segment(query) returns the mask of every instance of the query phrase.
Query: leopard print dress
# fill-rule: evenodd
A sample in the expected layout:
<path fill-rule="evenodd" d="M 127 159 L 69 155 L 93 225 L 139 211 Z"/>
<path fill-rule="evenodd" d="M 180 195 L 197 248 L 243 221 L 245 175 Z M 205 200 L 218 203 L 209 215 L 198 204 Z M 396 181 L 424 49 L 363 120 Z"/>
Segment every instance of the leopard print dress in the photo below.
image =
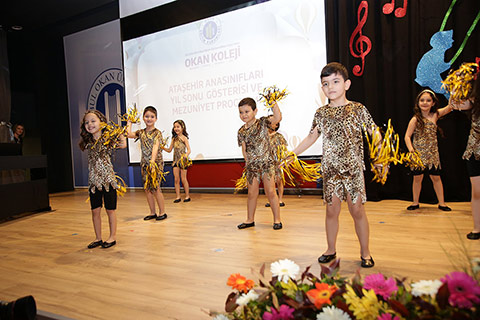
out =
<path fill-rule="evenodd" d="M 250 127 L 242 126 L 238 131 L 237 140 L 240 147 L 244 141 L 245 142 L 246 150 L 246 165 L 245 169 L 248 183 L 251 184 L 255 178 L 260 182 L 265 175 L 268 177 L 274 177 L 276 164 L 275 157 L 275 152 L 270 140 L 268 129 L 270 122 L 267 117 L 261 117 L 254 122 Z"/>
<path fill-rule="evenodd" d="M 318 108 L 314 116 L 311 131 L 317 130 L 319 134 L 323 135 L 322 145 L 323 149 L 322 166 L 322 170 L 324 194 L 324 199 L 328 204 L 332 204 L 332 200 L 334 195 L 342 201 L 346 200 L 349 194 L 354 204 L 360 197 L 363 204 L 366 200 L 365 184 L 363 173 L 365 169 L 363 158 L 363 126 L 370 128 L 375 125 L 371 116 L 366 107 L 357 102 L 349 102 L 345 105 L 341 106 L 336 106 L 326 105 Z"/>
<path fill-rule="evenodd" d="M 278 159 L 278 157 L 279 151 L 278 153 L 279 148 L 286 148 L 287 146 L 287 142 L 283 135 L 282 134 L 278 132 L 274 132 L 274 133 L 270 135 L 270 140 L 272 145 L 274 149 L 275 155 L 274 153 L 276 164 L 277 164 L 275 170 L 275 181 L 277 182 L 282 181 L 283 174 L 283 170 L 279 167 L 281 159 Z"/>
<path fill-rule="evenodd" d="M 415 150 L 419 153 L 422 162 L 426 168 L 431 169 L 440 169 L 440 160 L 438 148 L 437 135 L 437 125 L 431 121 L 427 119 L 423 119 L 424 124 L 423 131 L 417 126 L 414 132 L 413 146 Z"/>

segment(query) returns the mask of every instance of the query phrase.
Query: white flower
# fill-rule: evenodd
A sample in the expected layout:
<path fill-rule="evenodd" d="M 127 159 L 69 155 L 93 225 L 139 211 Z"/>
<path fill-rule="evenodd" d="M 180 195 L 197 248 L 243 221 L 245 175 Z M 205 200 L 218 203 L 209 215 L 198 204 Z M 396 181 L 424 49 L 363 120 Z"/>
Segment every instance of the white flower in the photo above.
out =
<path fill-rule="evenodd" d="M 254 290 L 250 290 L 247 294 L 242 294 L 237 298 L 236 302 L 239 306 L 243 306 L 248 304 L 248 302 L 256 300 L 259 296 Z"/>
<path fill-rule="evenodd" d="M 226 316 L 222 314 L 219 314 L 215 316 L 212 320 L 229 320 L 231 319 Z"/>
<path fill-rule="evenodd" d="M 342 310 L 337 308 L 333 306 L 329 307 L 327 307 L 323 308 L 321 313 L 318 314 L 316 319 L 319 320 L 351 320 L 350 316 Z"/>
<path fill-rule="evenodd" d="M 421 280 L 421 281 L 414 283 L 411 284 L 412 289 L 411 293 L 415 296 L 430 295 L 431 297 L 435 296 L 438 291 L 438 290 L 443 283 L 439 280 Z"/>
<path fill-rule="evenodd" d="M 480 270 L 480 258 L 473 258 L 471 262 L 472 264 L 472 270 L 474 274 L 478 273 Z"/>
<path fill-rule="evenodd" d="M 289 278 L 295 279 L 295 277 L 299 274 L 300 268 L 299 266 L 292 261 L 288 259 L 283 259 L 285 260 L 280 260 L 271 264 L 271 266 L 270 270 L 273 276 L 277 276 L 279 280 L 288 283 Z"/>

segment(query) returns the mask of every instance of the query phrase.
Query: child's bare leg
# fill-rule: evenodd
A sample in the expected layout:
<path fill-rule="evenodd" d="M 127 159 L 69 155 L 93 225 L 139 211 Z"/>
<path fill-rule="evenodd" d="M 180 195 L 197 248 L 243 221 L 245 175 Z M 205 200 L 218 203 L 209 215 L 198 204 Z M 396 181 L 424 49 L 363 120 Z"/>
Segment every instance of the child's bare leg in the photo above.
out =
<path fill-rule="evenodd" d="M 101 223 L 101 207 L 97 207 L 99 208 L 92 209 L 92 219 L 94 230 L 96 237 L 96 241 L 98 241 L 102 240 Z"/>
<path fill-rule="evenodd" d="M 115 210 L 106 210 L 108 216 L 109 222 L 110 235 L 106 242 L 110 243 L 116 240 L 116 235 L 117 223 L 116 214 Z"/>
<path fill-rule="evenodd" d="M 474 177 L 470 177 L 471 184 L 472 188 L 471 205 L 473 219 L 474 225 L 473 230 L 472 232 L 476 233 L 480 233 L 480 176 L 476 176 Z"/>
<path fill-rule="evenodd" d="M 413 201 L 412 205 L 419 205 L 419 198 L 422 186 L 423 174 L 421 175 L 414 175 L 413 179 L 412 190 L 413 197 Z"/>
<path fill-rule="evenodd" d="M 326 205 L 326 214 L 325 221 L 327 244 L 327 250 L 322 254 L 327 255 L 331 255 L 336 253 L 336 242 L 339 226 L 339 216 L 341 208 L 341 202 L 339 198 L 334 195 L 332 198 L 332 203 Z"/>
<path fill-rule="evenodd" d="M 187 178 L 187 170 L 182 169 L 181 172 L 181 178 L 183 186 L 185 193 L 185 198 L 188 199 L 190 198 L 189 189 L 189 184 Z"/>
<path fill-rule="evenodd" d="M 163 194 L 160 188 L 158 188 L 153 194 L 155 198 L 159 208 L 159 216 L 165 213 L 165 203 Z"/>
<path fill-rule="evenodd" d="M 430 175 L 430 178 L 432 181 L 435 192 L 440 206 L 446 206 L 444 199 L 444 195 L 443 186 L 441 179 L 442 178 L 438 175 Z"/>
<path fill-rule="evenodd" d="M 269 177 L 265 175 L 264 176 L 262 180 L 263 180 L 264 188 L 265 192 L 270 204 L 274 218 L 274 223 L 281 223 L 280 214 L 279 200 L 276 193 L 275 186 L 275 182 L 273 177 Z"/>
<path fill-rule="evenodd" d="M 175 167 L 173 168 L 174 178 L 174 184 L 176 195 L 176 199 L 180 199 L 180 169 L 179 167 Z"/>
<path fill-rule="evenodd" d="M 284 186 L 282 181 L 280 178 L 279 181 L 277 183 L 278 193 L 279 203 L 282 203 L 283 201 Z"/>
<path fill-rule="evenodd" d="M 357 200 L 354 204 L 349 194 L 347 200 L 349 211 L 354 221 L 356 233 L 359 240 L 360 245 L 360 249 L 362 258 L 367 259 L 371 258 L 369 247 L 369 226 L 368 219 L 366 215 L 365 208 L 360 197 Z"/>
<path fill-rule="evenodd" d="M 154 194 L 151 192 L 147 190 L 145 190 L 145 192 L 151 215 L 156 215 L 156 211 L 155 204 Z"/>
<path fill-rule="evenodd" d="M 250 223 L 254 222 L 254 218 L 256 209 L 257 201 L 259 193 L 259 182 L 258 180 L 254 178 L 251 184 L 249 182 L 248 185 L 248 190 L 247 211 L 247 219 L 246 223 Z"/>

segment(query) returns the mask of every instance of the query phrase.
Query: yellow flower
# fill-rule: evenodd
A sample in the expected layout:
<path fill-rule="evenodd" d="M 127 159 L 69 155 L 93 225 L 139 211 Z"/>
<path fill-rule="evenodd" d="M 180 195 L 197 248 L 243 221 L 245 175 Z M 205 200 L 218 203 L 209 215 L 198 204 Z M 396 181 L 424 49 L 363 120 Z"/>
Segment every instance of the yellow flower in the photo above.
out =
<path fill-rule="evenodd" d="M 384 302 L 378 300 L 376 295 L 373 290 L 368 290 L 362 289 L 363 296 L 362 298 L 358 297 L 353 288 L 349 285 L 346 286 L 347 292 L 343 296 L 348 304 L 350 309 L 358 320 L 376 320 L 380 314 L 380 310 L 384 313 L 388 312 L 393 313 L 395 312 L 387 307 L 389 306 Z"/>

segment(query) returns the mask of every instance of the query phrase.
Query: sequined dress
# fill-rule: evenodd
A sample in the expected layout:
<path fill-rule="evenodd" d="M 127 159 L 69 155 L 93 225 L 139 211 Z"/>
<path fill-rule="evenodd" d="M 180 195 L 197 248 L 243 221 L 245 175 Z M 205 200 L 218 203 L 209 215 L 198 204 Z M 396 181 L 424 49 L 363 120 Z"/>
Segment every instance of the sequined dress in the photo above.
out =
<path fill-rule="evenodd" d="M 368 110 L 361 104 L 357 102 L 350 102 L 342 106 L 336 106 L 326 105 L 318 108 L 314 116 L 311 130 L 317 130 L 319 134 L 323 135 L 322 143 L 323 149 L 322 168 L 324 200 L 330 205 L 334 194 L 341 200 L 346 200 L 348 193 L 355 204 L 360 196 L 362 203 L 366 202 L 366 196 L 364 179 L 363 174 L 365 167 L 363 159 L 363 125 L 370 129 L 375 124 Z"/>
<path fill-rule="evenodd" d="M 104 189 L 107 193 L 110 189 L 110 185 L 117 190 L 118 187 L 111 159 L 112 157 L 112 150 L 107 146 L 102 143 L 102 141 L 99 141 L 95 144 L 87 144 L 86 148 L 88 151 L 88 160 L 89 178 L 88 182 L 89 186 L 89 190 L 91 193 L 95 193 L 96 189 L 100 190 Z"/>
<path fill-rule="evenodd" d="M 184 167 L 181 162 L 182 155 L 186 154 L 187 148 L 185 143 L 178 136 L 173 139 L 173 150 L 174 148 L 173 157 L 173 165 L 176 166 L 180 167 L 182 169 L 187 169 L 189 166 Z"/>
<path fill-rule="evenodd" d="M 478 115 L 472 114 L 472 117 L 470 133 L 468 139 L 467 146 L 462 158 L 467 160 L 471 158 L 472 154 L 474 156 L 476 160 L 480 160 L 480 116 Z"/>
<path fill-rule="evenodd" d="M 438 149 L 437 134 L 437 125 L 431 121 L 427 119 L 423 119 L 424 125 L 423 131 L 417 126 L 414 131 L 413 138 L 413 145 L 414 149 L 418 152 L 423 163 L 426 168 L 431 169 L 440 169 L 440 161 Z"/>
<path fill-rule="evenodd" d="M 143 183 L 145 183 L 146 179 L 146 168 L 150 161 L 152 157 L 152 153 L 154 144 L 158 141 L 162 142 L 163 140 L 161 131 L 155 128 L 155 129 L 147 133 L 146 129 L 137 130 L 135 133 L 136 137 L 140 140 L 142 154 L 140 163 Z M 159 147 L 155 161 L 162 172 L 163 170 L 163 161 L 162 150 L 160 146 Z M 160 181 L 161 177 L 159 175 L 158 180 L 160 186 Z"/>
<path fill-rule="evenodd" d="M 270 134 L 271 143 L 274 149 L 275 154 L 274 155 L 276 163 L 275 174 L 276 181 L 279 181 L 279 179 L 282 179 L 283 174 L 283 170 L 279 167 L 280 161 L 284 159 L 278 159 L 279 151 L 279 149 L 284 148 L 286 149 L 287 145 L 287 141 L 285 139 L 283 135 L 278 132 L 276 132 L 271 135 Z"/>
<path fill-rule="evenodd" d="M 261 117 L 254 122 L 250 127 L 242 126 L 238 131 L 237 137 L 239 146 L 242 146 L 242 142 L 245 142 L 246 160 L 245 158 L 246 165 L 245 169 L 248 183 L 252 183 L 254 178 L 261 182 L 263 176 L 266 175 L 273 178 L 275 174 L 275 152 L 270 140 L 268 129 L 270 122 L 267 117 Z"/>

